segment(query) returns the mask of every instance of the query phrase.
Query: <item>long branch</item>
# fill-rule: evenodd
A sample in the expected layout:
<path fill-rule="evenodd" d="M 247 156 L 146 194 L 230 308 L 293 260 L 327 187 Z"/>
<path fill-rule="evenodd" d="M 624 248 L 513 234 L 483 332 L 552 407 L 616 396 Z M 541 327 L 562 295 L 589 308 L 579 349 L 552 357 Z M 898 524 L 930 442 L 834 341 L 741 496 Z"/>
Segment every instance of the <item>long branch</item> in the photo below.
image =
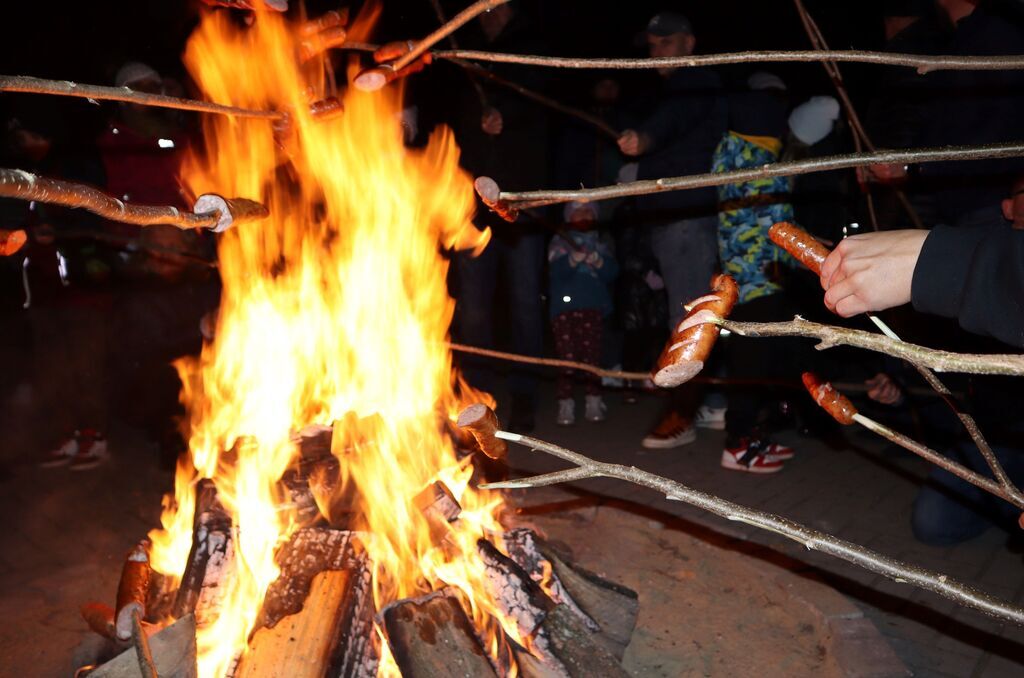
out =
<path fill-rule="evenodd" d="M 681 501 L 725 518 L 773 532 L 803 544 L 807 549 L 820 551 L 887 577 L 899 583 L 910 583 L 990 615 L 1024 626 L 1024 608 L 1010 604 L 942 574 L 891 558 L 861 546 L 810 528 L 777 515 L 755 510 L 691 488 L 680 483 L 633 467 L 599 462 L 583 455 L 535 438 L 498 430 L 496 437 L 547 453 L 568 461 L 588 472 L 582 474 L 577 468 L 536 477 L 483 485 L 484 489 L 510 489 L 529 488 L 587 478 L 605 477 L 614 478 L 653 489 L 665 495 L 668 500 Z"/>
<path fill-rule="evenodd" d="M 236 199 L 226 201 L 220 198 L 221 209 L 198 213 L 184 211 L 172 206 L 151 206 L 128 203 L 86 185 L 41 177 L 22 170 L 0 168 L 0 197 L 13 198 L 85 209 L 111 220 L 143 226 L 163 224 L 172 225 L 184 230 L 207 228 L 220 230 L 226 219 L 228 226 L 234 220 L 261 218 L 267 215 L 266 208 L 252 201 Z M 238 208 L 238 214 L 230 214 L 231 207 Z M 228 208 L 228 215 L 222 212 Z"/>
<path fill-rule="evenodd" d="M 63 80 L 50 80 L 26 76 L 16 76 L 0 75 L 0 91 L 46 94 L 84 98 L 94 100 L 104 100 L 128 102 L 142 105 L 245 117 L 276 120 L 282 117 L 281 113 L 274 111 L 255 110 L 214 103 L 135 91 L 127 87 L 114 87 L 84 84 Z"/>
<path fill-rule="evenodd" d="M 490 10 L 509 1 L 510 0 L 478 0 L 456 15 L 422 40 L 418 41 L 412 49 L 393 63 L 394 70 L 399 71 L 419 58 L 431 47 L 480 14 Z"/>
<path fill-rule="evenodd" d="M 886 354 L 942 372 L 1024 376 L 1024 354 L 973 354 L 955 353 L 894 340 L 887 336 L 859 330 L 815 323 L 797 316 L 792 321 L 780 322 L 741 322 L 725 319 L 716 320 L 717 324 L 742 336 L 757 337 L 794 336 L 817 339 L 821 342 L 815 347 L 820 350 L 840 345 L 847 345 Z"/>
<path fill-rule="evenodd" d="M 859 50 L 819 50 L 751 51 L 678 57 L 628 58 L 581 58 L 497 53 L 472 50 L 438 50 L 432 55 L 436 58 L 460 58 L 472 60 L 569 69 L 645 69 L 713 66 L 742 63 L 787 62 L 814 62 L 824 60 L 902 66 L 916 69 L 922 73 L 941 70 L 1013 70 L 1024 69 L 1024 56 L 988 56 L 984 57 L 944 55 L 939 56 L 906 54 Z"/>
<path fill-rule="evenodd" d="M 1024 156 L 1024 142 L 1014 141 L 1005 143 L 975 146 L 954 146 L 909 150 L 891 150 L 830 156 L 787 162 L 771 163 L 758 167 L 715 173 L 637 181 L 589 189 L 569 190 L 543 190 L 523 192 L 501 192 L 498 198 L 520 209 L 576 201 L 594 201 L 671 191 L 749 182 L 774 177 L 791 176 L 844 169 L 875 164 L 896 164 L 923 163 L 956 160 L 961 161 Z"/>

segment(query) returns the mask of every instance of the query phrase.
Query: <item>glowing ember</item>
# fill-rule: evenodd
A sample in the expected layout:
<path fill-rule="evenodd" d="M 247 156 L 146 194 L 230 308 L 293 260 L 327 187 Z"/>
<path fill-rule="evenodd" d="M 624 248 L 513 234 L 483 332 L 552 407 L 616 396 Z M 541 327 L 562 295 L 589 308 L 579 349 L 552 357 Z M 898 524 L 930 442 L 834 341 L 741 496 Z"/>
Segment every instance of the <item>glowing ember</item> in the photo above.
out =
<path fill-rule="evenodd" d="M 319 58 L 299 65 L 300 37 L 278 15 L 258 12 L 254 26 L 239 28 L 223 13 L 208 14 L 189 42 L 184 60 L 208 98 L 244 107 L 290 111 L 290 133 L 283 138 L 268 121 L 210 116 L 205 122 L 206 149 L 188 162 L 183 179 L 190 192 L 245 196 L 269 206 L 272 216 L 259 224 L 225 232 L 218 252 L 224 287 L 215 340 L 205 346 L 199 358 L 178 363 L 191 422 L 191 463 L 179 468 L 174 498 L 163 516 L 164 530 L 153 533 L 153 564 L 158 571 L 175 577 L 182 573 L 191 541 L 195 481 L 211 477 L 236 529 L 236 573 L 229 579 L 223 608 L 213 621 L 198 630 L 200 676 L 223 676 L 244 648 L 267 589 L 279 574 L 273 555 L 294 528 L 292 515 L 282 512 L 279 479 L 294 461 L 297 450 L 290 434 L 308 425 L 335 423 L 333 449 L 341 462 L 342 485 L 354 484 L 363 523 L 353 526 L 370 534 L 367 550 L 375 568 L 374 595 L 378 610 L 390 601 L 453 585 L 465 593 L 474 623 L 494 655 L 501 650 L 501 624 L 487 591 L 475 541 L 502 529 L 494 517 L 501 499 L 468 488 L 471 467 L 457 461 L 443 424 L 463 406 L 445 343 L 454 305 L 445 288 L 447 265 L 440 248 L 482 248 L 487 240 L 470 223 L 473 204 L 471 179 L 457 166 L 458 150 L 447 130 L 435 134 L 425 151 L 404 149 L 398 119 L 399 93 L 345 93 L 342 115 L 314 117 L 309 104 L 329 96 Z M 463 510 L 440 544 L 413 499 L 436 480 L 444 481 Z M 382 647 L 381 673 L 395 672 Z M 515 639 L 515 624 L 504 624 Z M 349 35 L 360 36 L 359 21 Z"/>

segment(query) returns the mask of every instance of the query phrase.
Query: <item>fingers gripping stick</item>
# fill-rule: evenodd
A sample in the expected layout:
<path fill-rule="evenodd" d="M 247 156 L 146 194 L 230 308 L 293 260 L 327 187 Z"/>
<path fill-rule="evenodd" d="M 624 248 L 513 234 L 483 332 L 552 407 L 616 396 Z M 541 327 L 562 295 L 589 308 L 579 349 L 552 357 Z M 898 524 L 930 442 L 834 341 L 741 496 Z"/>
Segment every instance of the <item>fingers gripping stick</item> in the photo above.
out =
<path fill-rule="evenodd" d="M 658 360 L 653 380 L 656 385 L 666 388 L 675 387 L 690 380 L 701 371 L 719 334 L 720 329 L 716 321 L 729 315 L 738 299 L 738 285 L 729 275 L 717 275 L 712 280 L 712 290 L 710 294 L 694 301 L 687 315 L 673 333 Z"/>

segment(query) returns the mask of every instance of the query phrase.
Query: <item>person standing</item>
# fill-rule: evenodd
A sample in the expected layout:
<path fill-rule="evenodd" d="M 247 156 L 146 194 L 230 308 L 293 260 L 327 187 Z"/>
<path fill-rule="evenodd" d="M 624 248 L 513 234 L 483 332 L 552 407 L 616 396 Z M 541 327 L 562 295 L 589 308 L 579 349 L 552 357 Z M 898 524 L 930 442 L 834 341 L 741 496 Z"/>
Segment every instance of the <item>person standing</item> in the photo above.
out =
<path fill-rule="evenodd" d="M 715 148 L 725 132 L 727 123 L 727 105 L 719 76 L 706 68 L 663 68 L 658 71 L 664 80 L 662 94 L 653 111 L 637 128 L 624 131 L 617 142 L 624 155 L 639 157 L 638 179 L 651 179 L 709 172 Z M 709 282 L 717 266 L 717 208 L 714 188 L 651 194 L 637 199 L 640 217 L 650 230 L 652 248 L 659 262 L 668 295 L 670 328 L 678 325 L 685 313 L 683 304 L 706 293 Z M 646 448 L 665 449 L 688 444 L 697 438 L 692 419 L 698 403 L 696 387 L 685 385 L 673 391 L 670 409 L 642 443 Z M 651 57 L 680 57 L 692 55 L 697 44 L 691 22 L 682 14 L 666 11 L 651 18 L 645 30 Z"/>
<path fill-rule="evenodd" d="M 492 240 L 478 256 L 462 252 L 453 255 L 456 307 L 453 332 L 464 343 L 486 348 L 494 346 L 496 308 L 507 308 L 512 352 L 536 357 L 542 355 L 544 330 L 542 287 L 544 281 L 545 231 L 524 214 L 516 224 L 507 224 L 478 200 L 474 223 L 480 230 L 491 228 Z M 504 190 L 528 190 L 547 182 L 548 122 L 544 109 L 513 92 L 493 87 L 484 79 L 474 83 L 461 81 L 461 95 L 452 124 L 462 153 L 461 165 L 475 176 L 492 176 Z M 479 17 L 480 33 L 475 41 L 470 33 L 466 46 L 511 53 L 540 53 L 541 48 L 533 38 L 526 15 L 509 5 L 499 5 Z M 533 371 L 517 369 L 509 376 L 507 384 L 512 401 L 507 425 L 513 431 L 528 432 L 534 428 L 537 378 Z M 492 392 L 497 385 L 489 362 L 470 356 L 460 362 L 471 385 Z M 544 89 L 542 69 L 508 72 L 507 77 L 534 89 Z M 508 304 L 496 304 L 500 272 Z M 493 66 L 496 73 L 505 77 L 506 69 L 501 64 Z"/>

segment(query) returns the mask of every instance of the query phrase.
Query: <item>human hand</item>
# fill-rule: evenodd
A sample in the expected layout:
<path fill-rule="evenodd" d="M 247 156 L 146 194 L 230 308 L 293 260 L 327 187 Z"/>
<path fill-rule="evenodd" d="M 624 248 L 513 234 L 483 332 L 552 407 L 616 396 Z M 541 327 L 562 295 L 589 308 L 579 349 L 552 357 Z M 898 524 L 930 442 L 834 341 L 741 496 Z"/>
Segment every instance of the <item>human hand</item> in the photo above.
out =
<path fill-rule="evenodd" d="M 867 394 L 870 399 L 885 405 L 897 405 L 901 403 L 903 399 L 903 393 L 899 386 L 885 373 L 878 373 L 873 377 L 865 381 L 868 390 Z"/>
<path fill-rule="evenodd" d="M 589 253 L 586 257 L 585 262 L 590 266 L 594 268 L 601 268 L 603 264 L 603 260 L 599 253 L 594 251 Z"/>
<path fill-rule="evenodd" d="M 826 292 L 824 302 L 829 309 L 843 317 L 849 317 L 866 312 L 882 310 L 910 302 L 914 270 L 928 231 L 922 230 L 901 230 L 854 235 L 845 239 L 829 254 L 821 268 L 821 283 Z"/>
<path fill-rule="evenodd" d="M 481 122 L 481 128 L 486 134 L 494 136 L 500 135 L 503 129 L 503 119 L 501 113 L 497 109 L 489 107 L 484 111 Z"/>
<path fill-rule="evenodd" d="M 628 156 L 637 156 L 642 154 L 646 151 L 647 142 L 645 136 L 634 130 L 627 130 L 619 136 L 617 142 L 621 152 Z"/>

